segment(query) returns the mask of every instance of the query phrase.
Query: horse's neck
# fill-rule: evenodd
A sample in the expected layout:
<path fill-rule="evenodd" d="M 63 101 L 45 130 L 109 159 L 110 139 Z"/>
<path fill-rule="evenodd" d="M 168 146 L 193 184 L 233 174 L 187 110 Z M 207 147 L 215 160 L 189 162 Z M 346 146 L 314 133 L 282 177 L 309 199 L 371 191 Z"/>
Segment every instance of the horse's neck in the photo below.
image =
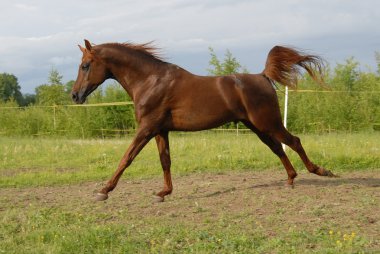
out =
<path fill-rule="evenodd" d="M 127 92 L 133 101 L 135 102 L 136 94 L 140 89 L 149 90 L 150 88 L 149 86 L 155 84 L 151 80 L 153 75 L 158 75 L 164 71 L 164 65 L 160 68 L 153 68 L 150 66 L 145 66 L 145 68 L 141 68 L 139 69 L 135 67 L 130 67 L 134 65 L 129 63 L 122 66 L 120 66 L 117 72 L 116 76 L 114 72 L 114 75 L 116 79 Z"/>

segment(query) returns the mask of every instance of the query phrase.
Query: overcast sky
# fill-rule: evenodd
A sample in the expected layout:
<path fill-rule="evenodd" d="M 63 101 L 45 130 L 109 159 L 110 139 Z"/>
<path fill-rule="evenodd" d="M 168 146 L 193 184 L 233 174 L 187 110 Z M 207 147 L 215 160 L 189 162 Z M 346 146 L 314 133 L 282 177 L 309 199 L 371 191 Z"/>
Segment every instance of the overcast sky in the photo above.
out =
<path fill-rule="evenodd" d="M 208 47 L 212 46 L 222 59 L 225 49 L 229 49 L 239 62 L 253 73 L 262 71 L 268 51 L 275 45 L 291 45 L 322 55 L 332 66 L 353 55 L 361 63 L 364 70 L 366 65 L 375 67 L 374 51 L 380 51 L 380 1 L 372 0 L 229 0 L 172 0 L 152 1 L 144 0 L 136 1 L 114 0 L 110 1 L 98 0 L 87 1 L 73 0 L 58 1 L 46 0 L 22 0 L 8 1 L 0 0 L 0 73 L 5 72 L 17 75 L 23 93 L 34 93 L 34 88 L 46 82 L 50 70 L 55 67 L 64 77 L 65 82 L 76 78 L 77 67 L 82 56 L 76 44 L 83 44 L 84 37 L 97 45 L 106 42 L 133 42 L 140 43 L 154 40 L 161 49 L 167 61 L 177 64 L 196 74 L 207 74 L 209 56 Z"/>

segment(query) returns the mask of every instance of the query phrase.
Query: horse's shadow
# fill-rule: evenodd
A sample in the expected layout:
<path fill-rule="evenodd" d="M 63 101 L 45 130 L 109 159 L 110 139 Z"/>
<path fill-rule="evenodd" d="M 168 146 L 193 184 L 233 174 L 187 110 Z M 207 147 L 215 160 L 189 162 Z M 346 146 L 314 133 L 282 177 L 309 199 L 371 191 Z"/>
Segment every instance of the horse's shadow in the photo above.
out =
<path fill-rule="evenodd" d="M 334 186 L 349 185 L 353 185 L 369 187 L 380 187 L 380 178 L 358 177 L 339 177 L 335 178 L 329 178 L 297 179 L 295 182 L 295 188 L 300 185 L 305 186 L 314 186 L 323 187 Z M 263 184 L 255 184 L 249 188 L 265 188 L 270 187 L 285 186 L 284 181 L 272 181 L 274 182 Z"/>
<path fill-rule="evenodd" d="M 322 178 L 317 178 L 297 179 L 294 189 L 303 188 L 302 186 L 328 187 L 349 185 L 352 186 L 380 188 L 380 178 L 360 177 L 342 177 L 332 178 L 320 177 Z M 202 194 L 198 196 L 193 196 L 189 199 L 202 198 L 208 198 L 213 196 L 217 196 L 229 193 L 233 191 L 242 191 L 251 189 L 278 188 L 288 188 L 285 180 L 275 180 L 268 183 L 259 184 L 255 184 L 251 186 L 247 187 L 238 187 L 240 186 L 226 188 L 222 190 L 215 191 L 210 193 Z"/>

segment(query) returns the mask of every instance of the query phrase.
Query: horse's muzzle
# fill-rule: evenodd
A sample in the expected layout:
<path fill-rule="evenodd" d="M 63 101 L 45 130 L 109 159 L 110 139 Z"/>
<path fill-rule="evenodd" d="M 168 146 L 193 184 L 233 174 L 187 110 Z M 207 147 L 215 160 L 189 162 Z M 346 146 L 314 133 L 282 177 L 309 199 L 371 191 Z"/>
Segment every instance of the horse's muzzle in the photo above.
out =
<path fill-rule="evenodd" d="M 78 104 L 83 104 L 85 102 L 86 98 L 86 95 L 85 97 L 83 93 L 82 95 L 78 94 L 78 92 L 72 92 L 71 95 L 73 101 Z"/>

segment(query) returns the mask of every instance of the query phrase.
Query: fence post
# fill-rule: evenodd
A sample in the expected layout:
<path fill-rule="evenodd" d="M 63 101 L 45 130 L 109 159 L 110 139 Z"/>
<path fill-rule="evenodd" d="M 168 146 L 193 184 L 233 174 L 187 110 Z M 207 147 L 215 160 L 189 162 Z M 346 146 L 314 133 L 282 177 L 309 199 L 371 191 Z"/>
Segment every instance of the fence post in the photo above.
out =
<path fill-rule="evenodd" d="M 283 122 L 285 129 L 287 126 L 287 119 L 288 103 L 288 88 L 286 85 L 285 90 L 285 96 L 284 111 L 284 124 Z M 286 145 L 284 144 L 282 144 L 283 149 L 286 150 Z"/>
<path fill-rule="evenodd" d="M 56 105 L 53 105 L 53 125 L 55 131 L 56 129 Z"/>

